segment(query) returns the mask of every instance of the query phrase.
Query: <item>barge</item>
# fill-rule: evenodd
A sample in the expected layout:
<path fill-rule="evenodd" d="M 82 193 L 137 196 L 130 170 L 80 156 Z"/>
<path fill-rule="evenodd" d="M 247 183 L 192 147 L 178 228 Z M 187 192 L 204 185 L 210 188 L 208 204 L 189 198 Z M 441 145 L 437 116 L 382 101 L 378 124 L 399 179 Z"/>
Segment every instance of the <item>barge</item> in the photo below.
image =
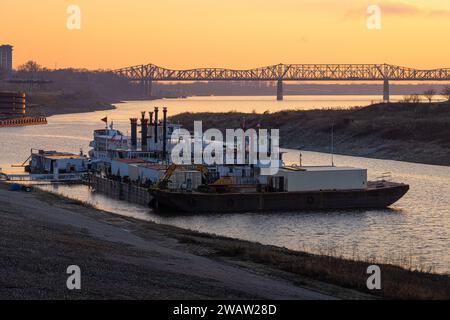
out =
<path fill-rule="evenodd" d="M 154 189 L 150 191 L 154 198 L 151 203 L 154 208 L 163 211 L 169 211 L 189 213 L 231 213 L 254 212 L 284 212 L 318 210 L 357 209 L 386 208 L 398 201 L 408 192 L 409 186 L 405 184 L 383 181 L 385 182 L 369 182 L 367 189 L 351 190 L 334 190 L 291 192 L 240 192 L 224 193 L 188 192 Z"/>
<path fill-rule="evenodd" d="M 203 185 L 195 189 L 188 190 L 172 189 L 163 184 L 149 191 L 153 197 L 152 206 L 159 210 L 194 213 L 210 213 L 267 212 L 271 211 L 278 212 L 320 210 L 353 209 L 386 208 L 398 201 L 408 192 L 410 186 L 406 184 L 387 181 L 385 176 L 376 181 L 367 181 L 367 170 L 353 167 L 319 166 L 304 167 L 300 166 L 280 167 L 276 174 L 269 176 L 258 175 L 256 169 L 253 178 L 254 183 L 249 184 L 247 179 L 242 183 L 240 177 L 223 177 L 213 183 Z M 166 180 L 171 178 L 167 175 Z"/>

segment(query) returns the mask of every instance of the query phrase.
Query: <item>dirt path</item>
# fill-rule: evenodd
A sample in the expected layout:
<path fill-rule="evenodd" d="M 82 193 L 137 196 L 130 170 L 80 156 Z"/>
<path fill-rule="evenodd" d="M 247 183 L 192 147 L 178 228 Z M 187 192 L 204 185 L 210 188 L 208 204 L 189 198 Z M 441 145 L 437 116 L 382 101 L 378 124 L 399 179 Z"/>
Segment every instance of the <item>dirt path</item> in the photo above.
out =
<path fill-rule="evenodd" d="M 0 298 L 140 298 L 159 299 L 211 298 L 226 299 L 230 298 L 273 299 L 333 299 L 332 296 L 298 286 L 291 281 L 260 268 L 253 268 L 196 254 L 185 244 L 167 235 L 167 232 L 158 232 L 155 225 L 123 218 L 41 193 L 9 192 L 0 187 L 0 237 L 2 245 L 0 249 Z M 73 264 L 79 265 L 82 273 L 82 290 L 73 292 L 66 289 L 66 267 Z"/>

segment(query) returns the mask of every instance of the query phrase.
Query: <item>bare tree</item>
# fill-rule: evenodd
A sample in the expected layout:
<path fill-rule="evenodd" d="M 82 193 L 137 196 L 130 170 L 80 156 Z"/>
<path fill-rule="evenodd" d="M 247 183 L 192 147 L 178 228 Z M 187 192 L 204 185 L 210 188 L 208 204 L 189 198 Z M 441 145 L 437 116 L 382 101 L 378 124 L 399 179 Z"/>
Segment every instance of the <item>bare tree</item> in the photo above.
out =
<path fill-rule="evenodd" d="M 43 71 L 43 67 L 36 62 L 31 60 L 23 64 L 18 67 L 18 71 L 26 72 L 30 72 L 32 73 L 36 72 Z"/>
<path fill-rule="evenodd" d="M 427 90 L 422 94 L 426 97 L 425 98 L 429 101 L 430 104 L 432 101 L 434 96 L 437 94 L 435 90 L 431 88 Z"/>
<path fill-rule="evenodd" d="M 441 96 L 444 96 L 447 100 L 448 101 L 450 102 L 450 86 L 448 86 L 444 87 L 444 88 L 441 94 L 443 95 Z"/>
<path fill-rule="evenodd" d="M 411 101 L 411 96 L 407 95 L 405 95 L 404 97 L 403 95 L 403 99 L 402 102 L 406 103 L 410 103 Z"/>
<path fill-rule="evenodd" d="M 420 103 L 420 95 L 416 94 L 412 94 L 410 97 L 411 102 L 416 104 L 419 103 Z"/>

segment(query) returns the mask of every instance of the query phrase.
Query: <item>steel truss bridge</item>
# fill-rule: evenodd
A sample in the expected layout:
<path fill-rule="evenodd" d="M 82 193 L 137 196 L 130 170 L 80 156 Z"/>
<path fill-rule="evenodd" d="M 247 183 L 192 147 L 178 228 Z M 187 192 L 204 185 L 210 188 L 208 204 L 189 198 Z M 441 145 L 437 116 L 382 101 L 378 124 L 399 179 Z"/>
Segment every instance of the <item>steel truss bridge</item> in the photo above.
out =
<path fill-rule="evenodd" d="M 152 82 L 157 81 L 277 81 L 277 100 L 283 100 L 283 81 L 383 81 L 383 101 L 389 101 L 389 81 L 450 81 L 450 68 L 427 70 L 422 70 L 386 64 L 282 64 L 246 70 L 238 70 L 218 68 L 203 68 L 184 70 L 174 70 L 163 68 L 152 64 L 148 64 L 113 70 L 114 73 L 125 78 L 130 81 L 140 83 L 146 95 L 151 96 Z"/>

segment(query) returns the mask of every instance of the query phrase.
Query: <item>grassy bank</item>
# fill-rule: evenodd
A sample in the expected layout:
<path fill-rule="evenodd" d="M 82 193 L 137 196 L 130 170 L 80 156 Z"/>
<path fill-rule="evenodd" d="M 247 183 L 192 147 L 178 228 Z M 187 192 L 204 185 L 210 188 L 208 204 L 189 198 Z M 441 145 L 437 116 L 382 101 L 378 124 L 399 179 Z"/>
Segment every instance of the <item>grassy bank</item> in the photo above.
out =
<path fill-rule="evenodd" d="M 392 265 L 380 264 L 375 261 L 359 261 L 294 251 L 282 248 L 235 240 L 208 235 L 201 236 L 195 234 L 179 239 L 188 243 L 200 244 L 206 247 L 210 246 L 215 251 L 213 255 L 220 257 L 228 257 L 235 260 L 261 264 L 299 276 L 296 280 L 301 284 L 314 288 L 319 281 L 318 290 L 325 283 L 347 288 L 382 298 L 393 299 L 450 299 L 450 277 L 443 275 L 438 275 L 416 270 L 409 270 Z M 366 286 L 367 274 L 367 267 L 373 264 L 380 266 L 382 277 L 382 290 L 368 290 Z"/>
<path fill-rule="evenodd" d="M 27 96 L 27 114 L 49 116 L 61 114 L 65 114 L 89 112 L 114 109 L 113 103 L 118 103 L 119 101 L 99 97 L 91 94 L 73 93 L 39 93 L 31 94 Z"/>
<path fill-rule="evenodd" d="M 334 123 L 335 147 L 335 152 L 341 154 L 440 165 L 450 165 L 450 103 L 392 103 L 388 104 L 378 104 L 367 107 L 341 110 L 334 109 L 320 110 L 288 110 L 275 113 L 241 113 L 237 112 L 223 113 L 184 113 L 172 117 L 172 121 L 179 122 L 192 131 L 194 120 L 202 120 L 204 131 L 208 128 L 217 128 L 223 130 L 227 128 L 240 128 L 245 118 L 246 128 L 256 128 L 259 123 L 262 128 L 275 128 L 280 129 L 280 143 L 282 147 L 324 152 L 330 152 L 331 127 Z"/>
<path fill-rule="evenodd" d="M 40 191 L 30 193 L 8 192 L 0 182 L 0 216 L 3 222 L 0 227 L 1 255 L 7 257 L 0 272 L 0 296 L 8 296 L 10 287 L 18 288 L 27 287 L 27 282 L 39 279 L 36 291 L 30 290 L 25 297 L 34 297 L 39 291 L 45 299 L 67 294 L 63 288 L 54 288 L 52 277 L 64 278 L 63 266 L 75 262 L 84 266 L 89 290 L 83 292 L 78 298 L 256 298 L 267 297 L 250 291 L 254 285 L 268 280 L 258 280 L 252 285 L 249 276 L 239 272 L 269 276 L 273 280 L 287 282 L 296 287 L 338 298 L 347 299 L 385 298 L 392 299 L 450 299 L 450 277 L 406 269 L 381 263 L 382 277 L 382 290 L 372 292 L 366 288 L 367 268 L 372 263 L 293 251 L 288 249 L 200 233 L 175 227 L 140 221 L 97 210 L 81 202 Z M 224 268 L 234 268 L 223 275 L 225 280 L 235 272 L 241 286 L 226 290 L 220 285 L 212 285 L 209 276 L 221 273 Z M 191 279 L 183 273 L 192 268 L 195 277 Z"/>

